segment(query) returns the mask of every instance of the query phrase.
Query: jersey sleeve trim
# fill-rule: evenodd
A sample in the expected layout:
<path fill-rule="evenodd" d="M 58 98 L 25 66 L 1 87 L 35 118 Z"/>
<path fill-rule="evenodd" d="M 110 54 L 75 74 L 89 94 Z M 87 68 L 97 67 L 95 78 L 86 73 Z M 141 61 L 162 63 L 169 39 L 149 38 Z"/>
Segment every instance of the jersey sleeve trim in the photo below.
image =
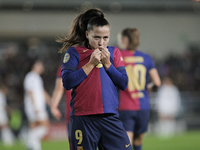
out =
<path fill-rule="evenodd" d="M 66 90 L 69 90 L 79 85 L 87 76 L 82 68 L 80 68 L 80 69 L 74 72 L 75 71 L 68 70 L 64 70 L 62 71 L 62 75 L 63 85 Z"/>
<path fill-rule="evenodd" d="M 62 68 L 62 72 L 64 70 L 68 70 L 75 71 L 78 69 L 72 66 L 67 66 L 63 65 Z"/>
<path fill-rule="evenodd" d="M 115 69 L 119 70 L 117 71 L 125 70 L 125 67 L 123 66 L 121 66 Z"/>

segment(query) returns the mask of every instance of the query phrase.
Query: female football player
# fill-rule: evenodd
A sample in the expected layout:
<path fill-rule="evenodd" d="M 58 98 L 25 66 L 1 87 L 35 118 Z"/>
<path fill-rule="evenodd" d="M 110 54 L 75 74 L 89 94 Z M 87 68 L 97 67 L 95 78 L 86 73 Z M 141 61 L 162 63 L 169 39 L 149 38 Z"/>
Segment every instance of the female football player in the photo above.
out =
<path fill-rule="evenodd" d="M 62 77 L 63 85 L 66 90 L 72 89 L 71 111 L 71 115 L 69 123 L 70 149 L 96 150 L 99 143 L 100 149 L 113 150 L 132 150 L 130 142 L 121 122 L 118 115 L 118 108 L 117 87 L 122 90 L 126 90 L 128 83 L 128 78 L 124 67 L 124 63 L 120 52 L 118 48 L 113 46 L 108 46 L 110 35 L 110 27 L 109 23 L 105 18 L 103 12 L 97 9 L 89 9 L 78 15 L 71 26 L 71 30 L 68 36 L 62 39 L 58 39 L 57 41 L 65 44 L 64 45 L 59 52 L 62 52 L 67 49 L 63 60 L 62 71 Z M 78 44 L 83 46 L 71 47 Z"/>
<path fill-rule="evenodd" d="M 31 71 L 28 72 L 25 77 L 24 82 L 24 88 L 25 92 L 24 99 L 25 112 L 28 119 L 29 125 L 29 129 L 27 141 L 27 148 L 33 150 L 41 150 L 41 141 L 43 137 L 47 134 L 49 126 L 49 119 L 48 114 L 46 108 L 46 103 L 49 104 L 50 98 L 48 94 L 44 89 L 43 81 L 40 75 L 44 72 L 44 65 L 42 61 L 38 59 L 34 59 L 32 62 L 31 67 L 32 65 Z"/>
<path fill-rule="evenodd" d="M 142 141 L 144 136 L 144 134 L 147 130 L 148 123 L 149 119 L 149 111 L 150 107 L 149 104 L 148 91 L 155 85 L 159 87 L 161 83 L 160 78 L 156 69 L 154 63 L 152 59 L 149 55 L 137 50 L 139 43 L 139 33 L 138 29 L 132 28 L 127 28 L 122 31 L 119 36 L 118 39 L 119 46 L 121 50 L 122 54 L 125 64 L 126 71 L 129 79 L 128 88 L 124 91 L 121 90 L 119 94 L 119 107 L 120 117 L 123 123 L 125 129 L 129 137 L 131 144 L 134 148 L 134 150 L 141 150 Z M 147 85 L 148 77 L 150 75 L 152 82 Z"/>

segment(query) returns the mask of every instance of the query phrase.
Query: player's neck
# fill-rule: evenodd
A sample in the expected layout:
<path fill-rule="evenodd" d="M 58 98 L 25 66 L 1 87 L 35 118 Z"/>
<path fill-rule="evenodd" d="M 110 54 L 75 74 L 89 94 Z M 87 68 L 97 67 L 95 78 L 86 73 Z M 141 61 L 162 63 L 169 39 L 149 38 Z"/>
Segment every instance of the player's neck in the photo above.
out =
<path fill-rule="evenodd" d="M 40 75 L 40 72 L 38 70 L 34 69 L 33 68 L 32 72 Z"/>
<path fill-rule="evenodd" d="M 136 50 L 130 50 L 130 52 L 134 54 Z"/>

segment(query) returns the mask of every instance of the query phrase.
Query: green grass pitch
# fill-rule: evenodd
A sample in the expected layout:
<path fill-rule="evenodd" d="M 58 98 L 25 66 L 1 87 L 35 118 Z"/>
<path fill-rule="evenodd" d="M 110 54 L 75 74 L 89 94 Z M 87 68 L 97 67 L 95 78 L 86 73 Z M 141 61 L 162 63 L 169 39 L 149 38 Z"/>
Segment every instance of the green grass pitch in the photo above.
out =
<path fill-rule="evenodd" d="M 200 148 L 200 131 L 190 131 L 182 134 L 180 134 L 168 139 L 161 139 L 156 136 L 152 134 L 147 134 L 145 137 L 143 145 L 143 150 L 199 150 Z M 69 150 L 69 143 L 66 141 L 44 141 L 43 140 L 42 145 L 43 150 Z M 16 144 L 12 147 L 4 147 L 1 143 L 0 146 L 0 150 L 26 150 L 22 143 L 18 142 L 16 142 Z"/>

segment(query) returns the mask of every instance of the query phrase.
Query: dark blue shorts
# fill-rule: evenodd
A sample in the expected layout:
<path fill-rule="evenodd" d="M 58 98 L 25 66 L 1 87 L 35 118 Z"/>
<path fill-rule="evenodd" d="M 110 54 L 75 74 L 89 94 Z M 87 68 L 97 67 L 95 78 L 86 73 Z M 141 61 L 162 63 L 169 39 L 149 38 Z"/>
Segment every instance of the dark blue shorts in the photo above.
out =
<path fill-rule="evenodd" d="M 132 150 L 128 137 L 122 123 L 119 118 L 119 115 L 113 114 L 104 114 L 100 115 L 79 116 L 72 116 L 70 119 L 69 125 L 70 149 L 73 150 L 96 150 L 99 145 L 100 149 L 107 150 Z"/>
<path fill-rule="evenodd" d="M 148 110 L 141 110 L 139 111 L 120 111 L 119 113 L 121 121 L 122 120 L 125 130 L 128 131 L 135 132 L 133 133 L 140 134 L 146 132 L 148 128 L 149 119 L 150 111 Z"/>

